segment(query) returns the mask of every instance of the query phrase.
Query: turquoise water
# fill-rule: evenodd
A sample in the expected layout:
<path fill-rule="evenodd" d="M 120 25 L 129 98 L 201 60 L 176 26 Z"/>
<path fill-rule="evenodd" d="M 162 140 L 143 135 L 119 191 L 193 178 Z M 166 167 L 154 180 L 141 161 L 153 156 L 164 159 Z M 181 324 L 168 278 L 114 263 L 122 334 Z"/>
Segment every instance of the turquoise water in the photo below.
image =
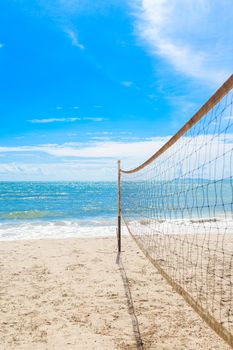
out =
<path fill-rule="evenodd" d="M 55 183 L 47 182 L 0 182 L 0 222 L 38 220 L 68 220 L 72 219 L 81 220 L 109 220 L 114 219 L 116 215 L 117 197 L 117 191 L 116 184 L 111 182 L 98 182 L 94 183 L 88 182 L 59 182 Z"/>
<path fill-rule="evenodd" d="M 123 215 L 133 218 L 149 219 L 148 218 L 167 220 L 184 219 L 199 219 L 232 217 L 233 205 L 233 186 L 232 179 L 215 180 L 195 179 L 183 179 L 181 180 L 174 180 L 169 182 L 131 181 L 133 182 L 122 181 L 121 190 L 122 188 L 122 209 Z"/>
<path fill-rule="evenodd" d="M 0 238 L 9 238 L 14 239 L 23 238 L 64 237 L 80 235 L 104 235 L 115 234 L 115 226 L 117 211 L 117 183 L 109 182 L 11 182 L 0 182 Z"/>
<path fill-rule="evenodd" d="M 0 182 L 0 239 L 16 239 L 49 238 L 81 236 L 107 236 L 116 234 L 117 202 L 117 184 L 113 182 Z M 189 180 L 173 184 L 135 182 L 131 183 L 122 181 L 122 211 L 124 216 L 133 220 L 155 219 L 172 220 L 180 219 L 184 220 L 189 219 L 232 218 L 233 188 L 231 180 L 217 181 L 203 181 Z"/>
<path fill-rule="evenodd" d="M 115 223 L 117 212 L 117 184 L 113 182 L 4 182 L 0 182 L 0 223 L 12 223 L 64 221 L 77 221 L 83 224 Z M 135 214 L 139 211 L 142 215 L 143 210 L 147 211 L 151 209 L 154 215 L 158 212 L 165 217 L 174 211 L 176 215 L 191 217 L 192 216 L 214 216 L 218 213 L 231 212 L 232 204 L 232 185 L 230 181 L 214 182 L 209 181 L 201 185 L 192 181 L 192 187 L 188 183 L 176 184 L 174 187 L 151 183 L 128 183 L 122 182 L 122 210 L 125 206 Z"/>

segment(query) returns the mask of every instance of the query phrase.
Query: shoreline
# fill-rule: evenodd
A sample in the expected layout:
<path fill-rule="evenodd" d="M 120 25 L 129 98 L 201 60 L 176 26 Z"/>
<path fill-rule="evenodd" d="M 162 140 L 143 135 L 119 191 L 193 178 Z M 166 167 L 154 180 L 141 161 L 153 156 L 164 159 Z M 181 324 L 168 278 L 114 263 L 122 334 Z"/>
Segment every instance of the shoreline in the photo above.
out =
<path fill-rule="evenodd" d="M 81 350 L 92 349 L 104 350 L 125 349 L 138 349 L 135 342 L 141 339 L 144 344 L 144 349 L 178 349 L 213 349 L 224 350 L 229 348 L 196 314 L 185 302 L 164 280 L 157 271 L 139 250 L 131 238 L 124 235 L 122 242 L 122 252 L 119 260 L 116 249 L 116 239 L 112 237 L 50 239 L 7 241 L 0 241 L 1 266 L 0 327 L 0 349 L 28 350 L 32 349 L 77 349 Z"/>
<path fill-rule="evenodd" d="M 13 241 L 29 240 L 46 239 L 54 239 L 77 238 L 84 238 L 88 237 L 92 238 L 99 237 L 112 237 L 116 236 L 116 224 L 112 223 L 112 222 L 108 224 L 104 221 L 96 224 L 92 223 L 84 224 L 80 221 L 68 220 L 62 221 L 49 221 L 27 222 L 18 223 L 16 222 L 4 223 L 0 223 L 0 242 Z"/>
<path fill-rule="evenodd" d="M 93 237 L 115 237 L 117 225 L 115 217 L 109 218 L 103 218 L 99 217 L 94 220 L 87 219 L 83 220 L 75 219 L 70 220 L 68 219 L 58 220 L 18 221 L 0 222 L 0 242 L 19 240 L 52 239 L 79 238 Z M 203 234 L 204 230 L 208 229 L 211 235 L 220 234 L 223 232 L 229 234 L 233 228 L 233 219 L 217 217 L 199 220 L 190 219 L 160 220 L 148 220 L 134 221 L 130 222 L 130 225 L 134 224 L 143 233 L 147 234 L 148 229 L 154 230 L 156 226 L 160 232 L 162 232 L 166 235 L 172 234 L 191 235 L 195 234 L 199 236 Z M 122 233 L 127 235 L 128 234 L 126 226 L 122 224 Z M 200 224 L 203 224 L 203 232 L 200 232 Z"/>

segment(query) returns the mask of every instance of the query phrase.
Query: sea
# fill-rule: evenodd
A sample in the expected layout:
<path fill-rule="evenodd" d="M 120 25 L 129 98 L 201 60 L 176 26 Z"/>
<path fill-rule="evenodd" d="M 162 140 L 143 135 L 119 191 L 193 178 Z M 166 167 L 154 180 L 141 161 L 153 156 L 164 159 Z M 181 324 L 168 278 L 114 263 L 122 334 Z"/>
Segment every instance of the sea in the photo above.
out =
<path fill-rule="evenodd" d="M 84 237 L 111 236 L 116 235 L 117 219 L 117 182 L 0 182 L 0 240 L 38 239 L 47 238 Z M 232 209 L 233 197 L 232 182 L 227 180 L 217 182 L 209 180 L 200 184 L 194 180 L 180 182 L 175 182 L 172 188 L 169 184 L 169 189 L 174 196 L 169 195 L 167 186 L 162 186 L 162 183 L 151 183 L 150 189 L 148 181 L 146 184 L 139 183 L 122 183 L 122 212 L 125 218 L 139 224 L 147 222 L 162 222 L 171 226 L 177 225 L 192 226 L 196 223 L 204 222 L 214 226 L 230 227 L 233 231 Z M 160 189 L 165 188 L 165 194 L 161 192 L 155 192 L 156 186 Z"/>
<path fill-rule="evenodd" d="M 89 236 L 112 236 L 116 234 L 117 196 L 117 184 L 113 182 L 0 182 L 0 240 L 38 239 L 45 238 L 88 237 Z"/>

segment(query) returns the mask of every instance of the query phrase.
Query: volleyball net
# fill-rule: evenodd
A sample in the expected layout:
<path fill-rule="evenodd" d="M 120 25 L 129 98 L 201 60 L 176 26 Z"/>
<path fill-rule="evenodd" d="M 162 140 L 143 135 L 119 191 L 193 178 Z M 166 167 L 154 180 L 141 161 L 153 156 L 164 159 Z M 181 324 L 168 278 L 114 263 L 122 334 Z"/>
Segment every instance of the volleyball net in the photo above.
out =
<path fill-rule="evenodd" d="M 166 279 L 200 315 L 229 345 L 233 347 L 233 219 L 232 215 L 233 201 L 233 74 L 202 107 L 168 142 L 149 159 L 136 168 L 128 171 L 119 169 L 119 188 L 121 208 L 121 215 L 129 231 L 141 249 Z"/>

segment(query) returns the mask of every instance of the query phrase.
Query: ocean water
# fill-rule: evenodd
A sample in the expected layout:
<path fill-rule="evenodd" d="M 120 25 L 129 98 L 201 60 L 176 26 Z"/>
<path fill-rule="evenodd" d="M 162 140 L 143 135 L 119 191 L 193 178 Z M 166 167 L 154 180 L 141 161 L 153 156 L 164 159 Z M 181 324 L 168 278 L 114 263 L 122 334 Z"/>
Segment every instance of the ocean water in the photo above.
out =
<path fill-rule="evenodd" d="M 116 229 L 117 201 L 117 183 L 109 182 L 10 182 L 0 182 L 0 240 L 47 238 L 71 237 L 86 236 L 98 236 L 115 235 Z"/>
<path fill-rule="evenodd" d="M 0 182 L 0 240 L 30 239 L 39 238 L 54 238 L 100 236 L 111 236 L 116 235 L 117 209 L 117 184 L 112 182 Z M 161 183 L 132 183 L 122 182 L 122 212 L 127 221 L 146 222 L 152 220 L 155 224 L 160 222 L 171 227 L 175 225 L 193 226 L 195 222 L 199 223 L 204 219 L 205 225 L 209 221 L 212 226 L 221 225 L 226 228 L 226 221 L 232 225 L 233 191 L 232 181 L 226 180 L 217 182 L 202 181 L 201 185 L 193 180 L 175 183 L 174 187 Z M 164 230 L 165 233 L 172 230 Z"/>
<path fill-rule="evenodd" d="M 232 179 L 209 180 L 201 179 L 176 179 L 170 182 L 160 181 L 122 181 L 121 189 L 122 197 L 122 211 L 124 215 L 135 219 L 146 218 L 144 219 L 154 218 L 164 220 L 195 220 L 212 218 L 219 219 L 232 219 L 233 205 L 233 183 Z"/>

